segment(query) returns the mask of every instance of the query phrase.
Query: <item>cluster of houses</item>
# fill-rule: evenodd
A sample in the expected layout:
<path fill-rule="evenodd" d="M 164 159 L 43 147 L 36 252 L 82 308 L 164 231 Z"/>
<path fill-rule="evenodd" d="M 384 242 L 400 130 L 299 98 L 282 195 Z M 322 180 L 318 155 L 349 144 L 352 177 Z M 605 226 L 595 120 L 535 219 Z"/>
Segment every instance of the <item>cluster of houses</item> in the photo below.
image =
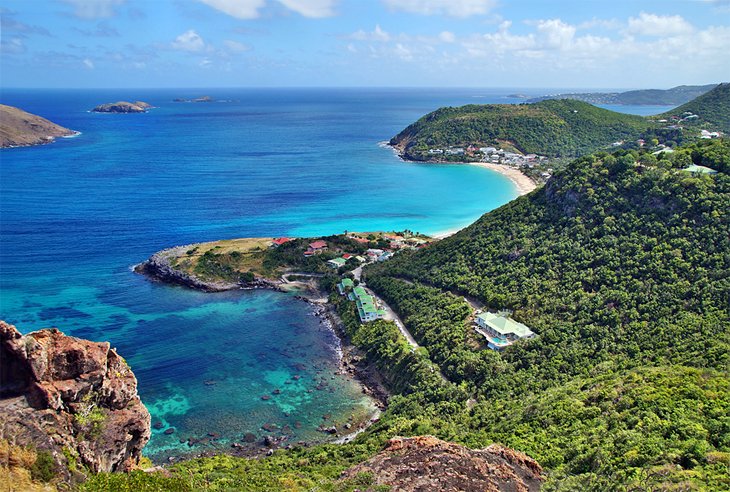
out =
<path fill-rule="evenodd" d="M 334 269 L 337 269 L 347 264 L 348 260 L 355 258 L 360 264 L 371 262 L 381 262 L 390 259 L 393 255 L 393 251 L 375 248 L 371 248 L 361 255 L 356 255 L 345 253 L 340 256 L 327 261 L 327 265 Z M 326 241 L 322 240 L 317 240 L 308 244 L 307 248 L 303 253 L 306 258 L 315 255 L 320 254 L 328 250 L 328 245 Z M 416 247 L 411 242 L 405 243 L 402 237 L 384 235 L 384 239 L 390 237 L 390 245 L 392 249 L 398 249 L 408 247 Z M 278 247 L 294 239 L 292 238 L 280 237 L 272 240 L 271 247 Z M 350 238 L 359 242 L 370 243 L 369 240 L 360 238 L 355 236 Z M 419 238 L 417 244 L 427 243 L 427 241 Z"/>
<path fill-rule="evenodd" d="M 465 155 L 471 157 L 479 157 L 481 153 L 482 162 L 489 162 L 513 165 L 518 166 L 524 164 L 537 162 L 547 160 L 547 157 L 534 154 L 528 154 L 524 155 L 499 149 L 495 147 L 479 147 L 471 145 L 465 148 L 463 147 L 451 147 L 444 149 L 436 148 L 427 150 L 430 155 Z"/>
<path fill-rule="evenodd" d="M 475 324 L 475 330 L 486 338 L 488 347 L 493 350 L 499 351 L 511 345 L 521 339 L 529 339 L 536 336 L 527 326 L 501 314 L 497 314 L 488 312 L 483 312 L 476 317 Z"/>
<path fill-rule="evenodd" d="M 549 158 L 535 154 L 528 154 L 524 155 L 499 149 L 495 147 L 479 147 L 471 145 L 465 148 L 463 147 L 451 147 L 444 149 L 437 148 L 428 150 L 429 155 L 439 155 L 456 156 L 463 155 L 483 162 L 506 165 L 517 168 L 523 168 L 532 169 L 541 164 L 545 164 Z M 553 169 L 549 169 L 541 174 L 542 179 L 549 179 Z"/>
<path fill-rule="evenodd" d="M 359 318 L 363 323 L 373 321 L 384 318 L 386 313 L 378 304 L 377 300 L 373 296 L 369 295 L 365 289 L 361 286 L 355 286 L 353 280 L 349 278 L 344 278 L 337 286 L 339 293 L 343 296 L 356 303 Z"/>
<path fill-rule="evenodd" d="M 358 255 L 354 255 L 346 253 L 339 257 L 327 261 L 327 265 L 332 268 L 337 269 L 343 266 L 352 258 L 358 260 L 360 264 L 365 263 L 378 261 L 379 263 L 390 259 L 393 255 L 392 251 L 387 251 L 380 249 L 369 249 L 365 252 L 365 256 Z"/>

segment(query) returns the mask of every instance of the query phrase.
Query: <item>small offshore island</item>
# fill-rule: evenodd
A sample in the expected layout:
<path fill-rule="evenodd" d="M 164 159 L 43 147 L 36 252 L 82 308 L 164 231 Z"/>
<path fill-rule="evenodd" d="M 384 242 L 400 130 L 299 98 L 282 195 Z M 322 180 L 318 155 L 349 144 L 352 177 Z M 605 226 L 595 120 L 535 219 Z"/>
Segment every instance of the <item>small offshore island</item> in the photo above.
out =
<path fill-rule="evenodd" d="M 107 103 L 96 106 L 90 111 L 98 113 L 144 113 L 153 107 L 151 104 L 141 101 L 130 102 L 126 101 L 119 101 L 114 103 Z"/>
<path fill-rule="evenodd" d="M 22 147 L 26 146 L 41 145 L 52 143 L 58 137 L 71 137 L 80 133 L 56 124 L 44 118 L 24 111 L 16 107 L 0 104 L 0 148 Z"/>

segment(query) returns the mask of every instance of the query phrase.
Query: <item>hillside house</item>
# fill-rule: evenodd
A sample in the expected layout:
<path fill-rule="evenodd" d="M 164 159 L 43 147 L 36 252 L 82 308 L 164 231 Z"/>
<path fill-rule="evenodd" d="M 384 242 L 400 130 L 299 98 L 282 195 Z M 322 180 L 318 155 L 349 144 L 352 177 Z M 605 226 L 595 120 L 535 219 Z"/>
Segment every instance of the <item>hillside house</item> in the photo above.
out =
<path fill-rule="evenodd" d="M 346 259 L 342 258 L 335 258 L 327 261 L 327 265 L 332 268 L 337 269 L 341 267 L 346 265 L 347 261 Z"/>
<path fill-rule="evenodd" d="M 490 349 L 499 351 L 519 340 L 532 338 L 536 335 L 526 326 L 508 317 L 492 313 L 486 312 L 477 316 L 476 321 L 477 326 L 476 330 L 486 338 Z"/>
<path fill-rule="evenodd" d="M 313 242 L 308 245 L 310 250 L 314 251 L 319 252 L 323 251 L 327 249 L 327 243 L 323 240 L 318 240 Z"/>

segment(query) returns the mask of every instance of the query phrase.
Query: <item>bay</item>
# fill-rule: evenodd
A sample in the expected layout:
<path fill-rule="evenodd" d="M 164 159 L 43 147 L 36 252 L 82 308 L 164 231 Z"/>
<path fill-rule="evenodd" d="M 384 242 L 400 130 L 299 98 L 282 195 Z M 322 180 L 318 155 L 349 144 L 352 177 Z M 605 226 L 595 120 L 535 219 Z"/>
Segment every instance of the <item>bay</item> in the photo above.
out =
<path fill-rule="evenodd" d="M 338 374 L 338 339 L 312 315 L 310 306 L 286 294 L 258 291 L 208 294 L 153 283 L 133 273 L 130 267 L 160 249 L 174 245 L 233 237 L 306 236 L 353 231 L 409 229 L 432 234 L 466 225 L 516 196 L 514 185 L 500 174 L 472 166 L 404 164 L 382 143 L 420 116 L 441 106 L 496 102 L 520 102 L 505 96 L 520 89 L 293 89 L 37 90 L 3 89 L 1 100 L 83 133 L 45 146 L 2 150 L 0 161 L 0 316 L 24 332 L 54 325 L 70 335 L 111 342 L 130 363 L 139 380 L 139 392 L 158 426 L 145 452 L 155 460 L 226 447 L 251 432 L 259 442 L 265 434 L 287 435 L 290 441 L 326 439 L 316 428 L 325 421 L 341 423 L 373 413 L 374 407 L 355 381 Z M 157 107 L 146 114 L 96 114 L 88 111 L 96 104 L 119 100 L 144 100 Z M 193 98 L 209 94 L 216 103 L 175 103 L 173 98 Z M 261 429 L 264 424 L 276 424 L 273 433 Z M 190 448 L 187 439 L 203 441 Z M 282 393 L 261 400 L 278 388 Z"/>

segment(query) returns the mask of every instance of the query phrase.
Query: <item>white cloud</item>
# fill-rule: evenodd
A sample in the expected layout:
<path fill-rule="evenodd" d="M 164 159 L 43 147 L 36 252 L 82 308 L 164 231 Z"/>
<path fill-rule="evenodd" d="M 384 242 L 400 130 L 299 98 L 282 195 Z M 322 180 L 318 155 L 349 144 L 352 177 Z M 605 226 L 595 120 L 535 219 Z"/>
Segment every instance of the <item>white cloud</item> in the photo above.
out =
<path fill-rule="evenodd" d="M 628 22 L 628 31 L 630 34 L 660 37 L 679 35 L 691 33 L 694 28 L 684 18 L 678 15 L 668 16 L 663 16 L 641 12 L 638 18 L 631 17 Z"/>
<path fill-rule="evenodd" d="M 390 9 L 395 10 L 424 15 L 447 15 L 455 17 L 467 17 L 475 15 L 484 15 L 491 11 L 496 5 L 496 0 L 382 0 Z"/>
<path fill-rule="evenodd" d="M 397 56 L 401 59 L 405 61 L 411 61 L 413 58 L 413 54 L 411 50 L 400 43 L 397 43 L 394 51 Z"/>
<path fill-rule="evenodd" d="M 66 3 L 74 7 L 74 15 L 78 17 L 87 19 L 104 18 L 112 17 L 116 14 L 115 7 L 124 3 L 127 0 L 62 0 Z"/>
<path fill-rule="evenodd" d="M 245 44 L 235 41 L 231 40 L 227 40 L 223 42 L 225 46 L 230 52 L 239 53 L 248 51 L 252 48 Z"/>
<path fill-rule="evenodd" d="M 360 30 L 350 35 L 350 38 L 360 41 L 376 41 L 387 42 L 391 40 L 391 35 L 380 27 L 380 25 L 376 25 L 372 32 L 367 32 Z"/>
<path fill-rule="evenodd" d="M 305 17 L 314 18 L 320 18 L 335 16 L 334 6 L 337 0 L 277 0 L 282 4 L 289 9 Z"/>
<path fill-rule="evenodd" d="M 445 43 L 453 43 L 457 40 L 456 39 L 455 35 L 451 32 L 447 31 L 443 31 L 438 36 L 441 41 Z"/>
<path fill-rule="evenodd" d="M 201 2 L 226 14 L 239 19 L 253 19 L 259 17 L 259 10 L 266 4 L 266 0 L 198 0 Z"/>
<path fill-rule="evenodd" d="M 191 52 L 200 52 L 204 50 L 206 46 L 204 41 L 200 35 L 196 31 L 191 29 L 176 37 L 175 41 L 171 42 L 174 49 Z"/>
<path fill-rule="evenodd" d="M 538 21 L 537 26 L 537 30 L 540 36 L 540 42 L 543 47 L 551 49 L 563 49 L 570 46 L 574 38 L 576 31 L 575 27 L 564 22 L 559 19 L 551 19 Z"/>
<path fill-rule="evenodd" d="M 16 37 L 8 40 L 2 40 L 0 43 L 0 52 L 7 54 L 20 54 L 26 52 L 26 48 L 23 43 L 22 39 Z"/>
<path fill-rule="evenodd" d="M 260 16 L 260 10 L 267 5 L 267 0 L 197 0 L 226 14 L 239 19 L 254 19 Z M 334 7 L 338 0 L 276 0 L 282 5 L 288 9 L 297 13 L 305 17 L 314 18 L 318 18 L 329 17 L 335 15 Z"/>
<path fill-rule="evenodd" d="M 88 58 L 85 58 L 82 62 L 87 69 L 94 69 L 95 67 L 93 61 Z"/>

